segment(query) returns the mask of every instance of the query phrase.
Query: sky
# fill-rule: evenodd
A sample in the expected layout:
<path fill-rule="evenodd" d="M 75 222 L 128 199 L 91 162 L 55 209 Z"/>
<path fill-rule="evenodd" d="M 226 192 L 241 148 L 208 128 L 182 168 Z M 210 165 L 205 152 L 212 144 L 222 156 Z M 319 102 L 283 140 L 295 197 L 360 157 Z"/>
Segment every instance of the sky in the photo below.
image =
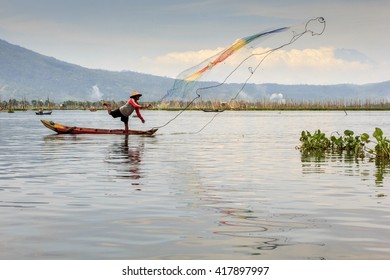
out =
<path fill-rule="evenodd" d="M 181 0 L 45 0 L 0 0 L 0 39 L 8 42 L 60 60 L 93 69 L 102 69 L 114 71 L 133 71 L 167 77 L 175 78 L 184 70 L 195 65 L 233 43 L 236 39 L 251 35 L 265 30 L 302 24 L 311 18 L 324 17 L 326 21 L 326 31 L 320 36 L 305 36 L 288 48 L 273 54 L 251 81 L 256 83 L 309 84 L 334 84 L 347 83 L 360 84 L 380 82 L 390 80 L 390 39 L 388 35 L 390 24 L 390 1 L 386 0 L 309 0 L 282 1 L 276 0 L 199 0 L 193 1 Z M 258 47 L 267 48 L 273 39 L 265 39 Z"/>

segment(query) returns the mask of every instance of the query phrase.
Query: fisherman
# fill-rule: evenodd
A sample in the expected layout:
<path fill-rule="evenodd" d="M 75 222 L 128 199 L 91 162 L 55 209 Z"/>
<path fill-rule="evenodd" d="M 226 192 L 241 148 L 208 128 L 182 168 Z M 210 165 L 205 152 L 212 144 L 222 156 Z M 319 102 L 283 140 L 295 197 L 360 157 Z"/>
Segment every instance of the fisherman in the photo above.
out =
<path fill-rule="evenodd" d="M 143 95 L 138 92 L 134 91 L 130 96 L 130 98 L 126 103 L 126 104 L 114 110 L 111 110 L 111 107 L 109 103 L 104 103 L 103 106 L 107 107 L 108 113 L 110 115 L 114 118 L 116 118 L 120 117 L 125 126 L 125 133 L 128 133 L 128 126 L 129 116 L 135 111 L 138 117 L 142 122 L 142 123 L 146 123 L 142 116 L 140 112 L 140 109 L 148 108 L 152 106 L 153 105 L 149 104 L 146 106 L 141 106 L 138 102 L 139 98 Z"/>

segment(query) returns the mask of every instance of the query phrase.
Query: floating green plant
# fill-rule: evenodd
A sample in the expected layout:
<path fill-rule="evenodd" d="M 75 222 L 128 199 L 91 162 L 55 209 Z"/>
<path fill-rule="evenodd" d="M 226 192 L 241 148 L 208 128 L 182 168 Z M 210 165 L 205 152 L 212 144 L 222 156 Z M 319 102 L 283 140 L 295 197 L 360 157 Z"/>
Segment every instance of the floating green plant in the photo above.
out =
<path fill-rule="evenodd" d="M 319 130 L 317 130 L 313 133 L 306 131 L 302 131 L 300 139 L 301 145 L 297 147 L 303 154 L 319 154 L 327 152 L 336 152 L 340 153 L 345 152 L 353 154 L 358 158 L 363 158 L 367 157 L 386 160 L 390 160 L 390 140 L 386 137 L 383 136 L 383 132 L 380 128 L 376 128 L 372 135 L 375 140 L 371 140 L 369 134 L 365 133 L 356 136 L 352 130 L 345 130 L 342 136 L 338 132 L 334 133 L 339 136 L 332 135 L 328 138 L 325 134 Z"/>

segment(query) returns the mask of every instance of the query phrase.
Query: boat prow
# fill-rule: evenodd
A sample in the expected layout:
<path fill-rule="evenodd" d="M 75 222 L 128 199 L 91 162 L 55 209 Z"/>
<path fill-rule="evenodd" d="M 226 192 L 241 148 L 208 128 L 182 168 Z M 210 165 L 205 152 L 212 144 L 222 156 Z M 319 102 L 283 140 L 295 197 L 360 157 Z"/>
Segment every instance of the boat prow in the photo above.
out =
<path fill-rule="evenodd" d="M 47 120 L 41 120 L 44 126 L 58 133 L 59 134 L 106 134 L 129 135 L 140 135 L 151 136 L 159 129 L 155 128 L 146 131 L 138 130 L 130 130 L 126 131 L 122 129 L 105 129 L 91 128 L 87 128 L 71 126 L 67 126 Z"/>

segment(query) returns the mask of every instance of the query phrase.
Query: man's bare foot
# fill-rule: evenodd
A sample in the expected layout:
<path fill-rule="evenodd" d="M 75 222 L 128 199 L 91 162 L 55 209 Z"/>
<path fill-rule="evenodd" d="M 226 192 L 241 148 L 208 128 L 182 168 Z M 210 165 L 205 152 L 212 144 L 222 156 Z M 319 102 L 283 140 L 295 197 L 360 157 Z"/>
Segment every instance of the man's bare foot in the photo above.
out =
<path fill-rule="evenodd" d="M 103 106 L 107 108 L 108 114 L 112 113 L 111 112 L 111 107 L 109 103 L 103 103 Z"/>

